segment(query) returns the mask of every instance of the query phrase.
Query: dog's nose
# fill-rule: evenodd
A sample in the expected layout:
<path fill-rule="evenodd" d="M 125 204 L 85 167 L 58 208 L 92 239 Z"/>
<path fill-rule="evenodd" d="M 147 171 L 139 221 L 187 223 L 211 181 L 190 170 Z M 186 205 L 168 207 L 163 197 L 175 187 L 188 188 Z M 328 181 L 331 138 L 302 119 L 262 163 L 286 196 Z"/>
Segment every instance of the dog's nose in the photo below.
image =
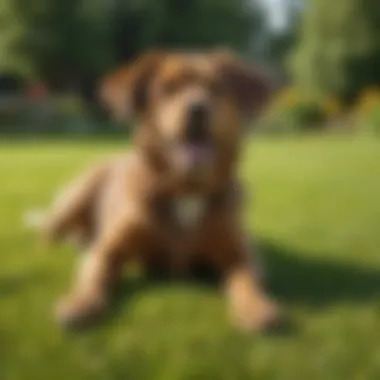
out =
<path fill-rule="evenodd" d="M 192 104 L 191 104 L 189 108 L 189 112 L 190 118 L 194 120 L 194 121 L 201 122 L 206 118 L 207 114 L 207 107 L 205 103 L 203 102 L 196 102 Z"/>
<path fill-rule="evenodd" d="M 189 105 L 188 116 L 188 124 L 186 133 L 188 141 L 193 142 L 197 142 L 201 141 L 205 139 L 207 135 L 207 127 L 208 109 L 207 105 L 203 102 L 197 102 Z"/>

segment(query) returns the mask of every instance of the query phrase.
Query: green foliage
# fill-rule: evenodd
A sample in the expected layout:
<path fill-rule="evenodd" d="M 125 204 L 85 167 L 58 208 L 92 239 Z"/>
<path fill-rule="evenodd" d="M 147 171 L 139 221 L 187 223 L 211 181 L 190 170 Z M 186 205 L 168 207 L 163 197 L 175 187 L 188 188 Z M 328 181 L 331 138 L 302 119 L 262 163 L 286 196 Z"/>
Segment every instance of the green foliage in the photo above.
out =
<path fill-rule="evenodd" d="M 19 97 L 8 101 L 8 104 L 4 105 L 0 108 L 0 133 L 1 137 L 10 136 L 30 135 L 37 136 L 48 136 L 52 135 L 61 136 L 69 135 L 74 136 L 108 135 L 129 135 L 130 129 L 126 123 L 118 124 L 110 121 L 106 123 L 94 120 L 91 114 L 85 105 L 82 98 L 74 94 L 67 94 L 53 97 L 46 100 L 37 101 L 33 101 Z"/>
<path fill-rule="evenodd" d="M 380 135 L 380 89 L 377 87 L 370 87 L 362 91 L 350 114 L 350 118 L 352 123 L 353 128 L 359 133 Z"/>
<path fill-rule="evenodd" d="M 0 109 L 0 133 L 9 132 L 15 131 L 21 127 L 23 130 L 22 126 L 27 125 L 30 127 L 30 107 L 26 104 L 18 104 L 12 103 Z"/>
<path fill-rule="evenodd" d="M 261 27 L 262 16 L 260 10 L 247 0 L 197 0 L 185 2 L 170 0 L 116 0 L 112 1 L 102 0 L 0 0 L 0 19 L 4 19 L 0 27 L 0 52 L 3 58 L 2 66 L 17 67 L 24 72 L 42 79 L 56 86 L 75 86 L 79 79 L 98 75 L 115 64 L 130 58 L 142 50 L 152 47 L 207 47 L 226 44 L 241 49 L 246 48 L 252 37 L 252 33 Z"/>
<path fill-rule="evenodd" d="M 10 33 L 5 52 L 12 62 L 17 62 L 36 76 L 53 82 L 74 81 L 77 74 L 98 70 L 109 64 L 110 54 L 110 39 L 111 35 L 110 24 L 111 13 L 103 0 L 67 0 L 63 1 L 43 0 L 8 0 L 8 23 L 2 26 L 3 30 Z"/>
<path fill-rule="evenodd" d="M 289 19 L 288 23 L 288 27 L 283 30 L 277 31 L 267 31 L 267 39 L 266 43 L 267 51 L 267 58 L 271 65 L 271 66 L 275 68 L 278 75 L 286 77 L 288 72 L 287 64 L 287 60 L 290 52 L 298 40 L 300 23 L 301 25 L 302 15 L 298 9 L 291 6 L 288 7 L 288 15 Z"/>
<path fill-rule="evenodd" d="M 317 103 L 305 102 L 288 107 L 274 110 L 274 111 L 268 113 L 262 121 L 264 129 L 269 132 L 304 132 L 306 131 L 323 129 L 325 120 L 325 116 L 321 107 Z"/>
<path fill-rule="evenodd" d="M 115 0 L 115 15 L 114 19 L 115 39 L 115 49 L 118 59 L 129 59 L 140 51 L 153 47 L 176 48 L 206 48 L 217 45 L 228 45 L 238 49 L 245 50 L 252 39 L 253 34 L 263 26 L 263 16 L 260 8 L 256 6 L 254 1 L 240 0 L 196 0 L 184 2 L 179 2 L 175 0 L 134 0 L 130 1 L 120 0 Z"/>
<path fill-rule="evenodd" d="M 375 106 L 367 111 L 366 113 L 356 116 L 355 121 L 355 127 L 359 133 L 372 134 L 380 136 L 380 103 Z"/>
<path fill-rule="evenodd" d="M 360 125 L 359 126 L 360 129 L 363 129 L 368 131 L 379 136 L 380 136 L 380 103 L 379 105 L 370 111 L 368 115 L 364 118 L 359 121 Z"/>
<path fill-rule="evenodd" d="M 325 108 L 322 102 L 318 102 L 308 98 L 303 94 L 291 88 L 288 88 L 277 94 L 276 96 L 264 114 L 263 118 L 261 120 L 261 127 L 262 131 L 267 132 L 285 133 L 292 132 L 303 132 L 313 130 L 323 129 L 328 116 Z"/>
<path fill-rule="evenodd" d="M 380 27 L 380 3 L 376 0 L 311 0 L 304 19 L 302 32 L 292 60 L 292 67 L 295 79 L 305 90 L 316 96 L 331 94 L 339 96 L 346 104 L 350 104 L 355 98 L 360 90 L 367 85 L 380 82 Z"/>

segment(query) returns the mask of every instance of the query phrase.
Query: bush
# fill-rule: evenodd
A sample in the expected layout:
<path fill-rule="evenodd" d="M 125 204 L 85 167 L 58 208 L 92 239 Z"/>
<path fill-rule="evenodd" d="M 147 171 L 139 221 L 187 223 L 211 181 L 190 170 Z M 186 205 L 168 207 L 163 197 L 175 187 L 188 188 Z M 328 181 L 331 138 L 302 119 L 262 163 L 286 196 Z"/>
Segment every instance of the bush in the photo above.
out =
<path fill-rule="evenodd" d="M 78 135 L 101 134 L 122 134 L 124 135 L 129 133 L 128 126 L 124 125 L 119 125 L 110 121 L 97 120 L 92 116 L 79 96 L 71 94 L 66 94 L 35 101 L 22 96 L 3 98 L 0 107 L 0 133 L 8 134 L 45 135 Z"/>
<path fill-rule="evenodd" d="M 28 119 L 26 111 L 28 105 L 23 99 L 19 99 L 15 97 L 10 98 L 6 98 L 2 97 L 0 103 L 0 131 L 5 131 L 10 130 L 15 127 L 17 127 L 26 123 Z"/>
<path fill-rule="evenodd" d="M 263 130 L 269 132 L 299 132 L 317 130 L 323 129 L 327 120 L 334 114 L 338 112 L 338 103 L 330 99 L 324 102 L 320 102 L 308 99 L 303 96 L 294 89 L 286 89 L 277 95 L 267 110 L 260 123 Z"/>
<path fill-rule="evenodd" d="M 13 134 L 28 133 L 36 134 L 37 133 L 63 133 L 67 128 L 69 129 L 74 119 L 83 119 L 83 111 L 79 108 L 78 104 L 74 107 L 72 99 L 56 97 L 51 97 L 44 99 L 32 99 L 21 95 L 19 96 L 3 96 L 0 111 L 0 132 Z"/>
<path fill-rule="evenodd" d="M 380 88 L 370 88 L 362 92 L 354 108 L 353 114 L 354 120 L 354 125 L 356 130 L 360 132 L 375 134 L 380 134 Z"/>

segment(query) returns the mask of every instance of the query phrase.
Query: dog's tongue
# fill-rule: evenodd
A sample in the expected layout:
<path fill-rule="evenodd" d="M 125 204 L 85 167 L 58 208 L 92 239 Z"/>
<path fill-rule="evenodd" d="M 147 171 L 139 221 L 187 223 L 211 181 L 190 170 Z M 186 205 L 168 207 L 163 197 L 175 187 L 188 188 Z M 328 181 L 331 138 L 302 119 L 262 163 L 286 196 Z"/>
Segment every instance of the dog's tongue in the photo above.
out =
<path fill-rule="evenodd" d="M 205 162 L 211 158 L 211 151 L 210 147 L 206 145 L 196 144 L 186 144 L 180 148 L 180 152 L 179 158 L 183 166 L 191 167 L 200 165 Z"/>

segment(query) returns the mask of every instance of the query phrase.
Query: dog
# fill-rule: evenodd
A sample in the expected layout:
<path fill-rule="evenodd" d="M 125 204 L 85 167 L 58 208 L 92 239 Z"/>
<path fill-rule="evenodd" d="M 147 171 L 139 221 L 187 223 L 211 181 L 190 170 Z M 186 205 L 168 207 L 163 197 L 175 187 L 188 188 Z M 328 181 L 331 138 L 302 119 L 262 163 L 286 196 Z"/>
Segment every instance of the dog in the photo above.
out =
<path fill-rule="evenodd" d="M 64 326 L 72 326 L 87 322 L 102 313 L 107 307 L 113 285 L 121 275 L 123 265 L 136 260 L 150 274 L 158 270 L 170 276 L 184 276 L 194 263 L 206 263 L 220 275 L 233 321 L 243 329 L 261 331 L 281 320 L 280 308 L 267 293 L 258 272 L 259 260 L 251 248 L 241 220 L 244 197 L 236 173 L 242 144 L 245 136 L 244 125 L 261 111 L 270 97 L 271 88 L 265 75 L 229 51 L 217 49 L 209 52 L 153 51 L 143 54 L 128 66 L 118 70 L 104 79 L 100 88 L 100 96 L 113 115 L 119 119 L 134 118 L 137 122 L 132 139 L 132 147 L 126 154 L 95 165 L 66 187 L 45 216 L 41 227 L 44 235 L 49 241 L 58 241 L 69 236 L 75 236 L 83 251 L 81 262 L 73 287 L 57 308 L 57 317 Z"/>

